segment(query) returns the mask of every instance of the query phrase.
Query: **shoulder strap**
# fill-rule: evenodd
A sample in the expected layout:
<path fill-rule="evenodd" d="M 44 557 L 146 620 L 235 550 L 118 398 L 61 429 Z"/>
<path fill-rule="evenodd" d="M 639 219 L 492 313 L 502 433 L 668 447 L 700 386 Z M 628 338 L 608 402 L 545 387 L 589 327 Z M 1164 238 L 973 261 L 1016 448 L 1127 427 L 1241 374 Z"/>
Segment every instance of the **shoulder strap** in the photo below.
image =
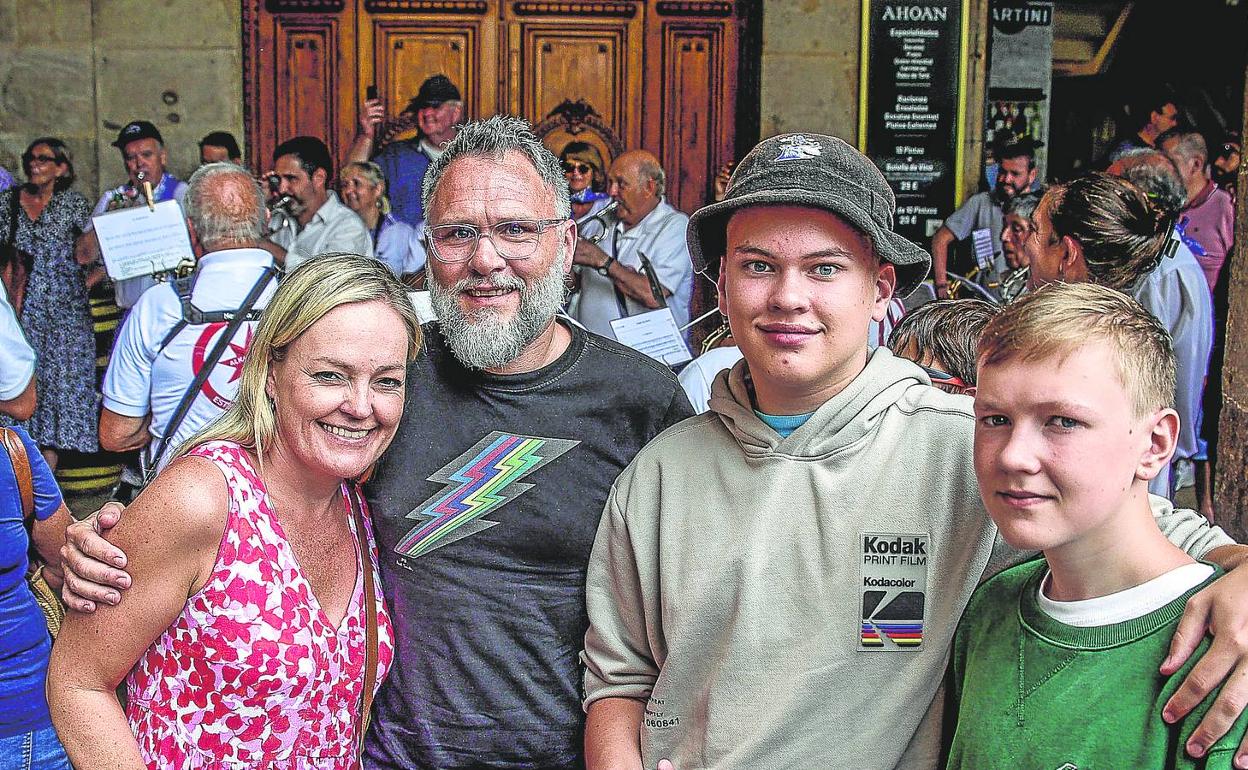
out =
<path fill-rule="evenodd" d="M 362 755 L 365 737 L 371 718 L 371 710 L 377 677 L 379 645 L 378 616 L 372 557 L 359 498 L 360 492 L 358 486 L 349 490 L 349 498 L 354 518 L 364 587 L 365 635 L 365 661 L 363 687 L 361 694 L 360 709 L 357 732 L 358 752 Z"/>
<path fill-rule="evenodd" d="M 26 449 L 19 435 L 11 428 L 0 428 L 0 443 L 3 443 L 14 472 L 18 487 L 24 521 L 32 519 L 35 513 L 32 471 Z"/>
<path fill-rule="evenodd" d="M 162 340 L 156 351 L 161 351 L 168 346 L 177 335 L 190 323 L 194 323 L 191 319 L 191 315 L 188 311 L 198 312 L 191 301 L 193 290 L 199 271 L 195 270 L 188 275 L 176 277 L 173 281 L 169 282 L 170 286 L 178 296 L 181 309 L 182 317 Z"/>
<path fill-rule="evenodd" d="M 154 470 L 173 436 L 188 412 L 192 404 L 242 323 L 247 320 L 251 310 L 266 286 L 277 272 L 273 265 L 265 268 L 245 299 L 242 305 L 230 320 L 228 325 L 209 354 L 204 360 L 198 373 L 184 394 L 168 424 L 156 451 L 152 456 L 152 469 Z"/>

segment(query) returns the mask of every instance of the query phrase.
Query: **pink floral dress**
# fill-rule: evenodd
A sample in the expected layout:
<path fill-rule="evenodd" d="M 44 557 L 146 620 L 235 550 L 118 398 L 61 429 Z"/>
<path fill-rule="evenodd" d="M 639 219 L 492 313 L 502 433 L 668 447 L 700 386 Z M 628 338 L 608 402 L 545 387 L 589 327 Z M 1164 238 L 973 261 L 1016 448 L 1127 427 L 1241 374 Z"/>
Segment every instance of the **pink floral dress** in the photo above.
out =
<path fill-rule="evenodd" d="M 349 770 L 357 765 L 356 722 L 364 676 L 365 624 L 362 572 L 357 569 L 356 585 L 344 618 L 336 631 L 314 597 L 269 502 L 264 486 L 244 450 L 232 442 L 211 442 L 191 452 L 214 462 L 226 477 L 230 498 L 228 519 L 212 575 L 168 629 L 150 646 L 128 676 L 128 719 L 148 767 L 192 770 L 263 768 L 271 770 Z M 377 679 L 379 685 L 393 661 L 393 631 L 381 595 L 371 521 L 365 516 L 371 563 L 378 587 L 379 658 Z M 344 512 L 355 531 L 344 484 Z"/>

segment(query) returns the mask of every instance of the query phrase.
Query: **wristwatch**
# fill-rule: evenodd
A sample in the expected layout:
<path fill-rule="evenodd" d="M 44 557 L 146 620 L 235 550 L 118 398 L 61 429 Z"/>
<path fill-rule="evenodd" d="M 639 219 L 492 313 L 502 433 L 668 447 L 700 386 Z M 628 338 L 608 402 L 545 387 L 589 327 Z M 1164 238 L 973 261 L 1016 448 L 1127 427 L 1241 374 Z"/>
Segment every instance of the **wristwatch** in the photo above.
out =
<path fill-rule="evenodd" d="M 616 261 L 616 257 L 614 255 L 610 255 L 605 263 L 600 267 L 596 268 L 597 272 L 606 278 L 609 274 L 609 267 Z"/>

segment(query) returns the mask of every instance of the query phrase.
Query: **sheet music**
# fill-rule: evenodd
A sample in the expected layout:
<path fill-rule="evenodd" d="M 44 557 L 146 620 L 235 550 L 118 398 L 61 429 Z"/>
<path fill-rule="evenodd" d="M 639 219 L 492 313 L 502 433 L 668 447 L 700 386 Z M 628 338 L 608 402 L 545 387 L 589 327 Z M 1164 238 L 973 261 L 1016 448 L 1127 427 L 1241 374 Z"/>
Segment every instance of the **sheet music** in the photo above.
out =
<path fill-rule="evenodd" d="M 173 269 L 186 260 L 195 260 L 182 208 L 176 200 L 158 202 L 154 207 L 141 205 L 100 214 L 92 217 L 108 275 L 115 281 L 150 275 Z"/>

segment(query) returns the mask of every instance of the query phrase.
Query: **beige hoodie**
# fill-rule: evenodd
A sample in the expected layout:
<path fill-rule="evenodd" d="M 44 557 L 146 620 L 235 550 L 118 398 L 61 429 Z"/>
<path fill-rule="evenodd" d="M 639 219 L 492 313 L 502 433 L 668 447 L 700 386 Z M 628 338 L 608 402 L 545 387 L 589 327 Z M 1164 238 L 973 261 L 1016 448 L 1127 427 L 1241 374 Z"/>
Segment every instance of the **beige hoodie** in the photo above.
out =
<path fill-rule="evenodd" d="M 586 707 L 599 698 L 621 696 L 647 700 L 640 744 L 646 769 L 670 758 L 677 768 L 854 768 L 935 767 L 940 739 L 940 686 L 957 621 L 979 580 L 1022 558 L 1001 542 L 980 501 L 972 464 L 972 400 L 931 388 L 922 369 L 880 348 L 859 376 L 788 437 L 782 439 L 752 411 L 744 362 L 716 378 L 708 414 L 688 419 L 652 440 L 617 481 L 604 512 L 588 570 L 587 597 L 591 626 L 586 638 Z M 1175 542 L 1197 556 L 1231 541 L 1191 512 L 1174 513 L 1163 504 L 1159 523 Z"/>

